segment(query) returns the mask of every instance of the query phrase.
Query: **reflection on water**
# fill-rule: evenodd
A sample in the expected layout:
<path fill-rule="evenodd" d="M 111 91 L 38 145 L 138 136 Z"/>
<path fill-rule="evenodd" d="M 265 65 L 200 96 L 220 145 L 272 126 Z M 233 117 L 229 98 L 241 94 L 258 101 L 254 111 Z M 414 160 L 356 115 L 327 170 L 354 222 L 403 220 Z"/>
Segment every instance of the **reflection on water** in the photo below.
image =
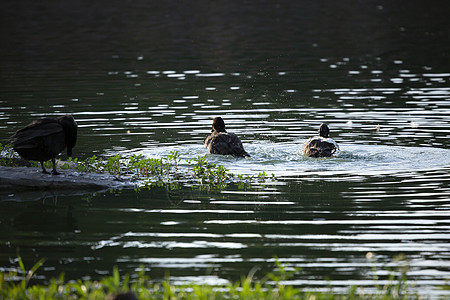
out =
<path fill-rule="evenodd" d="M 450 244 L 448 203 L 450 178 L 448 168 L 383 176 L 367 176 L 335 179 L 336 175 L 307 180 L 301 178 L 282 180 L 268 186 L 256 185 L 243 190 L 233 185 L 223 191 L 204 192 L 190 188 L 173 191 L 158 189 L 137 192 L 129 190 L 113 193 L 99 194 L 83 199 L 75 196 L 59 197 L 56 204 L 37 202 L 2 202 L 2 209 L 2 232 L 2 260 L 8 259 L 19 248 L 22 256 L 29 260 L 46 255 L 48 269 L 41 272 L 50 277 L 64 269 L 69 278 L 88 274 L 93 277 L 110 272 L 112 264 L 118 264 L 122 270 L 133 271 L 143 264 L 154 279 L 169 271 L 175 281 L 190 275 L 206 281 L 238 278 L 242 271 L 257 267 L 262 275 L 273 268 L 274 255 L 290 266 L 301 267 L 303 272 L 290 282 L 301 286 L 322 285 L 316 278 L 329 278 L 328 286 L 343 287 L 354 284 L 369 285 L 372 277 L 366 273 L 375 264 L 383 277 L 385 264 L 399 253 L 405 254 L 411 264 L 410 281 L 422 286 L 443 284 L 449 273 Z M 365 259 L 367 251 L 375 253 L 377 261 L 373 263 Z"/>
<path fill-rule="evenodd" d="M 153 279 L 162 278 L 169 269 L 173 279 L 206 282 L 234 279 L 256 267 L 262 272 L 272 270 L 275 255 L 290 265 L 303 268 L 302 274 L 290 282 L 301 286 L 340 287 L 371 284 L 371 263 L 364 258 L 368 251 L 375 253 L 379 275 L 385 276 L 382 269 L 396 254 L 405 253 L 411 264 L 410 279 L 429 294 L 450 275 L 449 194 L 450 67 L 448 57 L 450 26 L 446 4 L 430 5 L 419 0 L 398 5 L 387 1 L 357 3 L 288 1 L 252 3 L 216 2 L 207 4 L 136 1 L 128 5 L 99 1 L 88 6 L 77 2 L 2 1 L 0 5 L 2 46 L 0 50 L 0 142 L 4 143 L 15 130 L 40 117 L 73 113 L 79 125 L 79 138 L 73 153 L 78 157 L 138 153 L 148 157 L 161 157 L 176 149 L 184 160 L 207 154 L 203 144 L 215 116 L 223 116 L 229 131 L 238 133 L 252 158 L 246 159 L 208 155 L 208 159 L 236 173 L 255 174 L 262 172 L 277 174 L 278 180 L 247 186 L 231 185 L 224 190 L 204 192 L 188 186 L 179 190 L 121 191 L 91 195 L 8 194 L 0 204 L 0 268 L 10 268 L 18 252 L 29 265 L 44 257 L 48 258 L 42 275 L 49 277 L 66 271 L 67 277 L 108 275 L 115 263 L 124 271 L 133 271 L 143 264 Z M 331 159 L 310 159 L 301 154 L 302 143 L 316 132 L 321 121 L 329 124 L 332 137 L 341 145 L 341 156 Z"/>
<path fill-rule="evenodd" d="M 2 118 L 4 122 L 0 128 L 5 138 L 30 120 L 47 115 L 59 115 L 69 112 L 75 115 L 80 128 L 79 156 L 88 156 L 92 153 L 114 152 L 118 150 L 167 145 L 201 143 L 210 130 L 212 118 L 219 115 L 225 119 L 228 129 L 240 135 L 244 141 L 267 140 L 278 142 L 288 142 L 307 138 L 315 133 L 320 122 L 329 123 L 333 138 L 342 143 L 445 147 L 450 134 L 444 129 L 450 126 L 448 100 L 450 96 L 448 85 L 450 74 L 417 74 L 419 82 L 397 87 L 382 73 L 376 75 L 384 77 L 381 83 L 361 82 L 359 88 L 314 88 L 309 91 L 287 90 L 286 86 L 299 86 L 295 81 L 302 74 L 287 71 L 282 74 L 208 74 L 187 72 L 181 84 L 163 70 L 157 74 L 144 74 L 140 88 L 133 89 L 127 74 L 114 75 L 117 79 L 111 80 L 107 74 L 102 80 L 113 83 L 117 81 L 124 87 L 124 93 L 139 94 L 135 96 L 120 96 L 116 90 L 85 99 L 53 100 L 54 105 L 34 107 L 29 100 L 18 104 L 16 99 L 3 101 Z M 357 78 L 347 78 L 354 85 L 358 83 Z M 429 79 L 441 79 L 434 82 Z M 369 89 L 366 85 L 375 85 Z"/>

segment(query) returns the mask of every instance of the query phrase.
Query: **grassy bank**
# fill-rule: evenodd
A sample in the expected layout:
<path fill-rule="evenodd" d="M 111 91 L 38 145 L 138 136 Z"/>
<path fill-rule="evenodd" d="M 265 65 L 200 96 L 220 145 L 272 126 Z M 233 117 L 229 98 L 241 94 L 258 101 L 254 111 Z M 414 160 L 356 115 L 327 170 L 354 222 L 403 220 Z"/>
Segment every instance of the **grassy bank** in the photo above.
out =
<path fill-rule="evenodd" d="M 31 284 L 33 277 L 43 263 L 43 259 L 28 271 L 19 258 L 19 269 L 6 273 L 0 273 L 0 299 L 115 299 L 119 294 L 130 293 L 138 299 L 308 299 L 312 300 L 327 299 L 424 299 L 413 291 L 406 284 L 406 275 L 401 271 L 390 272 L 389 283 L 383 285 L 377 284 L 376 279 L 374 286 L 361 288 L 355 286 L 342 293 L 336 293 L 331 290 L 327 292 L 307 291 L 294 287 L 285 284 L 286 280 L 299 274 L 297 269 L 288 269 L 282 264 L 278 262 L 275 271 L 267 274 L 264 278 L 257 280 L 250 275 L 230 284 L 214 286 L 193 284 L 175 285 L 168 280 L 154 282 L 142 271 L 137 274 L 120 276 L 118 269 L 114 267 L 112 276 L 104 277 L 98 281 L 86 280 L 66 281 L 63 275 L 50 281 L 46 284 Z"/>

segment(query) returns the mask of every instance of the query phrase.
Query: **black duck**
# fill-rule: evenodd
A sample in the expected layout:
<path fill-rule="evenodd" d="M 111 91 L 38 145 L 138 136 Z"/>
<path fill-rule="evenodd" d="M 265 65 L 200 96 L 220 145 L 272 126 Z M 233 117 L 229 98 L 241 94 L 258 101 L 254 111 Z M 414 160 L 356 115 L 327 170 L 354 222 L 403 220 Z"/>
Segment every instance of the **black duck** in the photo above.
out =
<path fill-rule="evenodd" d="M 44 166 L 43 162 L 51 159 L 53 167 L 52 174 L 56 175 L 59 174 L 56 169 L 55 157 L 67 147 L 67 155 L 71 157 L 77 138 L 77 124 L 72 115 L 65 115 L 54 119 L 52 118 L 46 118 L 34 121 L 25 127 L 17 131 L 11 138 L 11 142 L 15 151 L 25 160 L 32 160 L 40 162 L 44 173 L 48 173 Z"/>

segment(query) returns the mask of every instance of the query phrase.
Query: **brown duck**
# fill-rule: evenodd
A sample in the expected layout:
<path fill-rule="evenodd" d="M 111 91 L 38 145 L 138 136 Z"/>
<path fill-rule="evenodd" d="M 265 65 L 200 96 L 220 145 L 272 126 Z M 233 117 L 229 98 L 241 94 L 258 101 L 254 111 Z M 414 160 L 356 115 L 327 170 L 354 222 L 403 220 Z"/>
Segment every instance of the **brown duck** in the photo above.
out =
<path fill-rule="evenodd" d="M 52 118 L 46 118 L 34 121 L 25 127 L 17 131 L 10 139 L 14 149 L 24 160 L 32 160 L 40 162 L 44 173 L 48 173 L 44 166 L 43 162 L 51 159 L 53 167 L 52 174 L 56 175 L 59 174 L 56 169 L 55 157 L 67 147 L 67 155 L 71 157 L 77 138 L 77 124 L 72 115 L 65 115 L 54 119 Z"/>
<path fill-rule="evenodd" d="M 328 157 L 339 154 L 339 148 L 337 144 L 334 140 L 329 137 L 330 130 L 326 123 L 322 123 L 319 128 L 319 135 L 315 137 L 310 138 L 304 145 L 304 154 L 310 157 Z"/>
<path fill-rule="evenodd" d="M 237 135 L 233 133 L 228 133 L 225 129 L 225 123 L 221 117 L 216 117 L 213 121 L 212 127 L 212 131 L 211 135 L 206 138 L 205 142 L 205 146 L 209 153 L 213 154 L 232 155 L 238 157 L 250 157 L 250 155 L 245 151 L 241 141 Z"/>

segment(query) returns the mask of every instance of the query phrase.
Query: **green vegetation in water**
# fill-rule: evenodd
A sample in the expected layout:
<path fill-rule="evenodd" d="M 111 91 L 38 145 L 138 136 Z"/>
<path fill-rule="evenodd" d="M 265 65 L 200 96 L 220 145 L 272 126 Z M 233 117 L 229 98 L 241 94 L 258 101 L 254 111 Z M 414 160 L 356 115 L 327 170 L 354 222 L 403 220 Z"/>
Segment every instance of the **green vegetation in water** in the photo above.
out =
<path fill-rule="evenodd" d="M 12 148 L 12 146 L 7 144 L 8 145 L 2 145 L 4 144 L 0 143 L 0 166 L 6 166 L 13 167 L 17 166 L 16 162 L 15 162 L 17 158 L 17 155 Z"/>
<path fill-rule="evenodd" d="M 172 151 L 166 157 L 156 158 L 146 158 L 141 155 L 132 155 L 128 157 L 123 157 L 119 154 L 106 158 L 98 157 L 95 155 L 86 159 L 70 158 L 64 161 L 58 160 L 58 166 L 62 169 L 74 169 L 78 171 L 85 172 L 105 173 L 109 174 L 136 182 L 140 188 L 144 187 L 149 188 L 156 186 L 163 186 L 169 189 L 176 189 L 183 185 L 192 185 L 202 189 L 222 189 L 231 183 L 237 183 L 240 188 L 244 187 L 255 182 L 262 185 L 268 180 L 273 180 L 275 175 L 270 176 L 261 171 L 258 175 L 254 176 L 240 174 L 236 175 L 231 173 L 225 167 L 209 162 L 206 155 L 184 161 L 188 169 L 180 169 L 181 160 L 178 151 Z M 18 166 L 15 162 L 19 158 L 10 146 L 0 144 L 0 165 L 5 166 Z M 40 163 L 32 161 L 30 165 L 34 167 L 39 167 Z M 51 161 L 44 162 L 44 167 L 51 168 Z"/>
<path fill-rule="evenodd" d="M 354 286 L 349 288 L 347 292 L 337 293 L 332 291 L 324 292 L 303 290 L 286 284 L 287 280 L 291 279 L 300 272 L 298 268 L 290 268 L 276 260 L 276 269 L 259 280 L 254 278 L 254 271 L 233 283 L 218 285 L 207 285 L 191 284 L 175 285 L 168 279 L 154 283 L 142 270 L 136 274 L 120 276 L 118 268 L 114 266 L 112 276 L 105 277 L 97 281 L 87 280 L 66 281 L 63 274 L 56 278 L 52 279 L 46 284 L 30 284 L 30 281 L 44 261 L 40 261 L 28 271 L 19 256 L 18 262 L 19 268 L 8 273 L 0 273 L 0 299 L 113 299 L 117 294 L 131 292 L 139 299 L 288 299 L 381 299 L 385 300 L 396 299 L 421 299 L 425 298 L 410 290 L 406 283 L 406 274 L 401 270 L 390 271 L 389 283 L 383 285 L 377 284 L 377 278 L 374 286 L 361 288 Z M 400 273 L 397 280 L 394 278 Z"/>

